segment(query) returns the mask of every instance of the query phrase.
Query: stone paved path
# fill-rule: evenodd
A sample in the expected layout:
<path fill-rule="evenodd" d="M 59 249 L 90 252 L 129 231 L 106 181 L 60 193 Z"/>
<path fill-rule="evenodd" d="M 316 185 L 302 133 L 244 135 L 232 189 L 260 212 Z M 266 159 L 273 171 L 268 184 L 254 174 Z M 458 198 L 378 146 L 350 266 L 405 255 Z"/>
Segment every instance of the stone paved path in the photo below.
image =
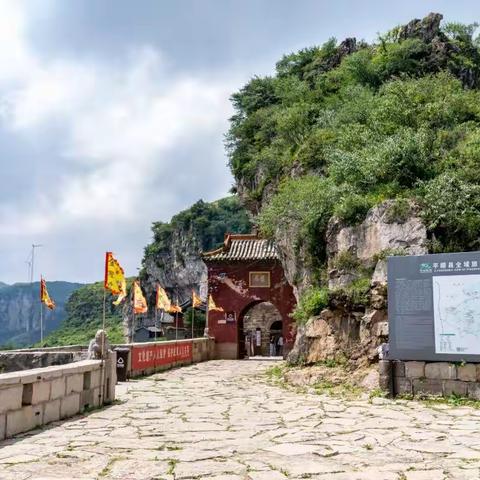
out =
<path fill-rule="evenodd" d="M 271 362 L 213 361 L 167 372 L 125 384 L 118 389 L 121 403 L 5 442 L 0 443 L 0 480 L 78 479 L 163 479 L 167 480 L 194 479 L 227 480 L 344 479 L 407 480 L 480 479 L 480 411 L 469 408 L 440 407 L 434 409 L 415 402 L 394 402 L 382 399 L 346 401 L 330 397 L 296 393 L 266 384 L 262 374 Z"/>

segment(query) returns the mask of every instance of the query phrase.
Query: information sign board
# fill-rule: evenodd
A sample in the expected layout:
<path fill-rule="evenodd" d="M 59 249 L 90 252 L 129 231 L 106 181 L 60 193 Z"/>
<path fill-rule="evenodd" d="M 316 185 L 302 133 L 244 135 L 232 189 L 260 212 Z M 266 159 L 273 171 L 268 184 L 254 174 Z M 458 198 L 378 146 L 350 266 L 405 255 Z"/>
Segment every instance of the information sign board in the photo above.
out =
<path fill-rule="evenodd" d="M 409 360 L 455 361 L 480 361 L 480 252 L 470 252 L 416 256 L 396 256 L 388 258 L 388 305 L 389 327 L 389 357 L 394 359 Z"/>

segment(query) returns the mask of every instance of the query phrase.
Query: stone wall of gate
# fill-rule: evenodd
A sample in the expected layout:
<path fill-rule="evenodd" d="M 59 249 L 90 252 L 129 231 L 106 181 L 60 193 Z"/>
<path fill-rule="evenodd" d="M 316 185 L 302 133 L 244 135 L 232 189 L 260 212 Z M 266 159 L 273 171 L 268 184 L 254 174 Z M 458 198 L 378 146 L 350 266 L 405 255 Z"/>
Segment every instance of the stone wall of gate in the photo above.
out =
<path fill-rule="evenodd" d="M 262 302 L 251 307 L 251 309 L 246 312 L 244 316 L 244 333 L 251 332 L 254 336 L 258 327 L 261 332 L 261 351 L 256 351 L 256 354 L 261 355 L 269 355 L 269 346 L 270 328 L 273 323 L 277 321 L 282 321 L 282 317 L 274 305 L 269 302 Z"/>

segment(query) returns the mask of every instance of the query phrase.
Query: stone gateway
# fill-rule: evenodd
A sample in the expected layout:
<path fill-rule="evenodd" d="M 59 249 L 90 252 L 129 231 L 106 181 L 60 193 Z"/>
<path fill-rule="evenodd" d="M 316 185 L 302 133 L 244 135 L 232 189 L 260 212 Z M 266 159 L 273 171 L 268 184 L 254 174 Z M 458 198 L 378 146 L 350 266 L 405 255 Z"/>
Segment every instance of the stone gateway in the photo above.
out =
<path fill-rule="evenodd" d="M 201 255 L 208 268 L 208 290 L 214 301 L 224 311 L 210 311 L 208 315 L 208 334 L 215 337 L 217 358 L 232 359 L 248 356 L 286 355 L 292 347 L 294 340 L 293 320 L 290 315 L 296 303 L 292 288 L 287 281 L 276 247 L 272 240 L 263 239 L 256 234 L 240 235 L 226 234 L 223 247 Z"/>

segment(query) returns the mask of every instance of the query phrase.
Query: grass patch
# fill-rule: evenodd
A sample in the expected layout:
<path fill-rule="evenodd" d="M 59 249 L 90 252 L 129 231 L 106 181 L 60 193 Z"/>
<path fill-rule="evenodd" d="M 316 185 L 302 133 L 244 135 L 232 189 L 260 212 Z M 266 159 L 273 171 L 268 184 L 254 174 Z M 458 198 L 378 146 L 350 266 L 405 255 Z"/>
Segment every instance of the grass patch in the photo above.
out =
<path fill-rule="evenodd" d="M 332 358 L 326 359 L 318 362 L 317 361 L 315 365 L 320 366 L 324 366 L 328 368 L 346 367 L 344 366 L 346 366 L 348 362 L 348 358 L 344 355 L 340 354 Z"/>
<path fill-rule="evenodd" d="M 409 200 L 406 198 L 396 198 L 393 202 L 388 208 L 385 213 L 384 217 L 385 223 L 403 223 L 409 218 L 411 211 L 411 206 Z"/>
<path fill-rule="evenodd" d="M 454 394 L 445 397 L 441 396 L 425 395 L 421 395 L 414 396 L 410 394 L 397 395 L 396 399 L 414 401 L 420 402 L 429 407 L 434 408 L 437 406 L 445 405 L 453 407 L 464 407 L 462 406 L 470 407 L 476 409 L 480 409 L 480 400 L 477 400 L 469 398 Z"/>
<path fill-rule="evenodd" d="M 338 253 L 334 258 L 332 262 L 332 267 L 338 270 L 351 272 L 356 270 L 360 268 L 361 264 L 360 260 L 354 254 L 347 250 L 345 250 Z"/>
<path fill-rule="evenodd" d="M 384 391 L 379 388 L 377 388 L 372 390 L 371 390 L 369 394 L 369 398 L 370 400 L 374 398 L 385 398 L 388 396 L 387 392 Z"/>
<path fill-rule="evenodd" d="M 179 460 L 177 459 L 171 458 L 173 459 L 168 459 L 168 469 L 166 473 L 169 475 L 174 475 L 176 466 L 178 464 Z"/>
<path fill-rule="evenodd" d="M 403 256 L 407 255 L 407 251 L 403 248 L 399 247 L 400 248 L 389 248 L 382 250 L 374 255 L 372 260 L 376 263 L 381 260 L 386 260 L 388 257 L 393 256 Z"/>
<path fill-rule="evenodd" d="M 349 399 L 354 399 L 359 397 L 363 392 L 362 388 L 353 384 L 349 382 L 333 382 L 329 380 L 323 380 L 316 383 L 312 386 L 316 394 L 321 395 L 325 394 L 331 396 L 339 397 Z"/>
<path fill-rule="evenodd" d="M 274 365 L 266 370 L 265 374 L 269 380 L 275 382 L 275 383 L 282 382 L 283 382 L 284 378 L 284 375 L 288 367 L 285 365 Z"/>
<path fill-rule="evenodd" d="M 330 298 L 332 302 L 342 304 L 354 306 L 367 306 L 369 303 L 369 293 L 371 285 L 371 277 L 362 277 L 353 281 L 345 287 L 337 288 L 330 292 Z"/>
<path fill-rule="evenodd" d="M 123 461 L 124 457 L 112 457 L 108 462 L 106 466 L 102 469 L 98 475 L 99 478 L 103 478 L 108 476 L 110 473 L 113 467 L 114 463 L 122 459 Z"/>

